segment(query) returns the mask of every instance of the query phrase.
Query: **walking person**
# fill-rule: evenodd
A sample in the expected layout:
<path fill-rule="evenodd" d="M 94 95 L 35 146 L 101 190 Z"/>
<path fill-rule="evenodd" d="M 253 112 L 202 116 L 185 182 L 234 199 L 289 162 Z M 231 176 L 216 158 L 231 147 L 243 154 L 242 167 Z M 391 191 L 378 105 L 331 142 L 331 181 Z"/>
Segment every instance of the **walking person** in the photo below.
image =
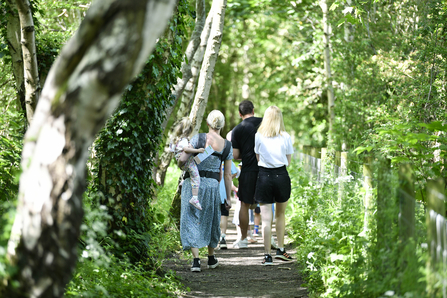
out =
<path fill-rule="evenodd" d="M 194 149 L 189 143 L 189 137 L 193 129 L 192 123 L 189 117 L 184 117 L 174 125 L 173 138 L 170 144 L 170 151 L 173 152 L 177 162 L 183 152 L 190 154 L 200 153 L 204 153 L 204 148 Z M 198 192 L 200 184 L 200 178 L 198 169 L 192 155 L 191 155 L 184 164 L 183 169 L 188 172 L 191 178 L 192 196 L 189 202 L 191 204 L 198 209 L 202 210 L 200 202 L 198 198 Z"/>
<path fill-rule="evenodd" d="M 223 127 L 225 123 L 224 115 L 219 110 L 214 110 L 207 116 L 208 133 L 204 134 L 199 134 L 191 138 L 190 143 L 194 148 L 198 148 L 212 146 L 214 153 L 199 163 L 198 168 L 201 180 L 199 190 L 199 199 L 201 200 L 202 212 L 192 206 L 189 202 L 191 195 L 191 178 L 186 176 L 182 186 L 181 199 L 180 236 L 183 250 L 191 250 L 194 259 L 191 269 L 192 272 L 201 272 L 201 265 L 199 255 L 199 248 L 208 246 L 208 268 L 216 268 L 219 263 L 214 254 L 214 250 L 218 246 L 220 234 L 221 201 L 219 191 L 219 181 L 221 177 L 221 163 L 224 162 L 224 180 L 227 198 L 226 203 L 231 209 L 231 185 L 232 181 L 231 168 L 231 164 L 233 157 L 231 143 L 220 136 L 220 131 Z M 179 159 L 179 164 L 182 165 L 188 160 L 189 154 L 183 152 Z"/>
<path fill-rule="evenodd" d="M 227 249 L 228 247 L 226 241 L 226 234 L 228 223 L 229 209 L 230 209 L 226 202 L 227 197 L 226 192 L 225 183 L 224 179 L 222 179 L 219 186 L 220 190 L 221 202 L 221 223 L 220 221 L 221 235 L 219 245 L 219 249 Z M 231 162 L 231 169 L 232 179 L 236 178 L 240 172 L 233 162 Z M 237 192 L 237 188 L 231 182 L 231 192 Z M 225 168 L 222 166 L 224 173 Z"/>
<path fill-rule="evenodd" d="M 238 196 L 241 203 L 239 214 L 239 222 L 241 233 L 241 238 L 236 241 L 233 245 L 234 248 L 248 248 L 248 243 L 247 234 L 249 226 L 249 210 L 251 205 L 255 204 L 254 198 L 258 173 L 259 169 L 254 151 L 255 135 L 262 119 L 254 116 L 254 106 L 252 102 L 248 100 L 244 100 L 239 105 L 239 114 L 242 120 L 243 121 L 234 128 L 231 139 L 233 148 L 233 153 L 234 159 L 241 159 L 242 163 L 241 173 L 239 177 Z"/>
<path fill-rule="evenodd" d="M 285 222 L 285 212 L 291 192 L 291 181 L 286 167 L 290 165 L 292 155 L 294 151 L 290 136 L 285 130 L 282 114 L 279 108 L 275 106 L 270 106 L 265 112 L 262 122 L 255 136 L 255 152 L 259 167 L 259 173 L 256 190 L 256 201 L 260 204 L 265 255 L 262 264 L 265 265 L 272 265 L 273 263 L 271 252 L 271 236 L 273 214 L 272 209 L 272 204 L 276 205 L 275 211 L 276 219 L 276 231 L 278 243 L 275 258 L 290 262 L 292 259 L 286 252 L 284 248 Z"/>

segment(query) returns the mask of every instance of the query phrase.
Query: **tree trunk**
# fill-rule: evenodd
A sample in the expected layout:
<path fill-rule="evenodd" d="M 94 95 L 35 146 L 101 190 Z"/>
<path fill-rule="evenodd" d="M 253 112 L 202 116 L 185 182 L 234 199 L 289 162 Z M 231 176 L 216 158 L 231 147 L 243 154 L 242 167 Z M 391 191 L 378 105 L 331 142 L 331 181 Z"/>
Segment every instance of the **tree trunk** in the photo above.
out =
<path fill-rule="evenodd" d="M 26 112 L 28 124 L 30 124 L 33 118 L 37 103 L 39 99 L 41 89 L 38 71 L 37 59 L 35 41 L 35 29 L 29 0 L 16 0 L 17 7 L 20 20 L 21 30 L 21 39 L 24 71 L 25 93 Z"/>
<path fill-rule="evenodd" d="M 209 19 L 212 14 L 212 21 L 210 34 L 206 48 L 204 59 L 200 73 L 198 85 L 198 90 L 189 116 L 192 120 L 194 127 L 192 134 L 193 135 L 198 133 L 205 109 L 211 85 L 214 69 L 221 43 L 226 4 L 227 0 L 214 0 L 212 6 L 209 16 Z M 181 188 L 178 187 L 172 202 L 170 212 L 174 220 L 180 221 L 180 194 Z"/>
<path fill-rule="evenodd" d="M 190 117 L 194 127 L 192 135 L 197 134 L 200 128 L 207 103 L 212 81 L 214 69 L 221 45 L 224 19 L 227 0 L 215 0 L 216 4 L 212 23 L 210 35 L 200 73 L 198 84 L 197 91 L 192 108 L 191 107 Z"/>
<path fill-rule="evenodd" d="M 181 104 L 178 111 L 177 116 L 182 115 L 186 116 L 189 114 L 192 103 L 194 99 L 196 85 L 199 75 L 209 38 L 211 32 L 211 28 L 214 15 L 214 11 L 216 6 L 214 0 L 209 12 L 204 28 L 201 35 L 201 41 L 200 45 L 195 54 L 193 60 L 191 64 L 191 72 L 192 76 L 187 83 L 184 90 Z"/>
<path fill-rule="evenodd" d="M 200 45 L 197 49 L 191 62 L 191 76 L 185 87 L 180 105 L 177 111 L 176 119 L 180 119 L 187 116 L 189 114 L 191 105 L 194 97 L 194 91 L 200 67 L 202 63 L 207 43 L 209 38 L 213 16 L 213 9 L 214 5 L 212 5 L 204 26 L 200 39 L 201 41 Z M 172 128 L 171 128 L 166 139 L 164 150 L 159 159 L 158 165 L 155 176 L 155 180 L 158 185 L 164 185 L 164 183 L 166 172 L 173 157 L 173 153 L 170 151 L 169 147 L 172 137 Z"/>
<path fill-rule="evenodd" d="M 344 38 L 347 43 L 353 42 L 354 38 L 354 28 L 353 24 L 350 23 L 346 21 L 344 23 Z M 352 0 L 346 0 L 345 5 L 345 9 L 352 7 Z"/>
<path fill-rule="evenodd" d="M 327 4 L 326 0 L 320 0 L 320 6 L 322 10 L 323 14 L 323 18 L 322 22 L 324 31 L 323 40 L 325 49 L 324 50 L 324 56 L 326 76 L 326 84 L 328 99 L 328 112 L 329 132 L 328 143 L 332 143 L 333 129 L 334 121 L 335 117 L 335 113 L 334 109 L 335 107 L 334 96 L 334 92 L 332 82 L 331 66 L 330 65 L 331 61 L 330 46 L 330 42 L 331 28 L 327 18 L 328 10 Z"/>
<path fill-rule="evenodd" d="M 26 117 L 25 90 L 24 75 L 24 70 L 22 53 L 21 42 L 20 19 L 16 11 L 16 3 L 12 0 L 7 1 L 9 7 L 7 17 L 8 15 L 7 24 L 7 38 L 8 48 L 11 55 L 12 61 L 12 69 L 16 84 L 17 96 L 17 102 L 24 112 Z"/>
<path fill-rule="evenodd" d="M 168 121 L 178 101 L 184 90 L 187 83 L 192 76 L 191 68 L 191 64 L 194 56 L 201 42 L 201 35 L 204 29 L 206 17 L 205 10 L 205 0 L 196 0 L 196 11 L 197 15 L 196 20 L 196 24 L 191 36 L 190 40 L 185 52 L 184 59 L 181 69 L 182 74 L 182 78 L 178 78 L 177 83 L 174 88 L 173 94 L 174 100 L 174 104 L 167 109 L 166 114 L 166 118 L 163 124 L 163 129 L 165 129 Z"/>
<path fill-rule="evenodd" d="M 5 291 L 5 297 L 62 297 L 66 286 L 77 263 L 77 245 L 83 213 L 82 198 L 85 188 L 86 161 L 88 157 L 88 148 L 92 143 L 96 134 L 115 108 L 125 87 L 140 71 L 172 12 L 173 1 L 102 0 L 93 3 L 79 29 L 64 48 L 49 73 L 32 123 L 25 136 L 22 160 L 23 171 L 20 181 L 18 213 L 14 222 L 8 247 L 8 257 L 18 270 L 11 279 L 19 282 L 18 288 L 9 283 Z"/>

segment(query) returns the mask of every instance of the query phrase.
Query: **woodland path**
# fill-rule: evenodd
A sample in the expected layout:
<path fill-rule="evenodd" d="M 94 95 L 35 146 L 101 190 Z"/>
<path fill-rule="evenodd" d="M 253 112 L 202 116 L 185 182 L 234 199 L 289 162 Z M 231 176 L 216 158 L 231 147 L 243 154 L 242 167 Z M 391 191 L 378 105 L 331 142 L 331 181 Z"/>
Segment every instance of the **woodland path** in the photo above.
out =
<path fill-rule="evenodd" d="M 228 218 L 227 239 L 228 249 L 224 250 L 216 250 L 215 254 L 219 261 L 219 266 L 214 269 L 207 269 L 207 257 L 201 255 L 201 265 L 202 271 L 199 273 L 190 271 L 192 259 L 182 259 L 177 256 L 175 256 L 165 262 L 165 269 L 175 271 L 185 286 L 190 288 L 190 292 L 181 297 L 187 298 L 198 297 L 210 297 L 219 298 L 223 297 L 284 298 L 303 298 L 308 297 L 306 288 L 300 287 L 303 282 L 296 268 L 296 258 L 294 262 L 285 262 L 274 259 L 274 266 L 263 266 L 261 263 L 263 256 L 263 248 L 262 237 L 257 238 L 258 242 L 253 244 L 249 244 L 248 249 L 233 249 L 232 244 L 236 241 L 237 235 L 235 226 L 232 222 L 234 209 L 233 207 Z M 295 250 L 286 245 L 287 252 L 294 256 Z M 275 229 L 273 233 L 276 239 Z"/>

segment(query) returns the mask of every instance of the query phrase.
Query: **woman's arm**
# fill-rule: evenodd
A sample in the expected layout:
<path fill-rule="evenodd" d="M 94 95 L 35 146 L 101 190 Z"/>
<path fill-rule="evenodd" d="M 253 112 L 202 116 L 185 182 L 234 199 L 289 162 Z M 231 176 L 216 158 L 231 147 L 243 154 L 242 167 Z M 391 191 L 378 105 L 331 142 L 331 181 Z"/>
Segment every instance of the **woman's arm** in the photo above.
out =
<path fill-rule="evenodd" d="M 288 165 L 286 166 L 289 166 L 291 162 L 291 154 L 287 154 L 286 157 L 287 157 Z"/>
<path fill-rule="evenodd" d="M 257 161 L 259 162 L 259 154 L 256 154 Z"/>
<path fill-rule="evenodd" d="M 231 207 L 231 195 L 232 183 L 231 164 L 231 160 L 225 160 L 224 163 L 224 181 L 226 193 L 226 204 L 228 209 L 232 208 Z"/>

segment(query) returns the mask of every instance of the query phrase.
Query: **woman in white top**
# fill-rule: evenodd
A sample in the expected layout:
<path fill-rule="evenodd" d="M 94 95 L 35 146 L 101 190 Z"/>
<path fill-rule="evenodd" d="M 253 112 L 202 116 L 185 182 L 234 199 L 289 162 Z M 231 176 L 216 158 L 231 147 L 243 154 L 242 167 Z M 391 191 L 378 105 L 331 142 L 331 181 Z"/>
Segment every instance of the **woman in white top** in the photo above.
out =
<path fill-rule="evenodd" d="M 276 229 L 278 244 L 278 248 L 276 252 L 275 258 L 290 262 L 293 259 L 285 252 L 284 245 L 285 223 L 285 212 L 291 192 L 291 182 L 286 168 L 290 163 L 293 152 L 292 142 L 290 136 L 285 130 L 282 114 L 279 108 L 275 106 L 270 106 L 265 112 L 263 119 L 255 136 L 255 146 L 254 150 L 258 161 L 259 171 L 255 196 L 255 200 L 260 204 L 265 253 L 262 265 L 272 265 L 271 246 L 272 204 L 276 203 Z"/>

